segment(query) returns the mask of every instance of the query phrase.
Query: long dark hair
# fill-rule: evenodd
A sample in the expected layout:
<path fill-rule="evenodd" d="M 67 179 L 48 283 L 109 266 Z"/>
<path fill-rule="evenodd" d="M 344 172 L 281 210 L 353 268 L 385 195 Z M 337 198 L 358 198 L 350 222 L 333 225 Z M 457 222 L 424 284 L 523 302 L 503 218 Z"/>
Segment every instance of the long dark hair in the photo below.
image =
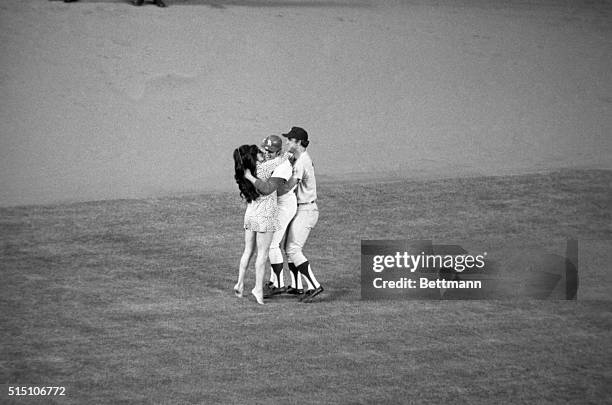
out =
<path fill-rule="evenodd" d="M 249 169 L 253 175 L 256 175 L 256 169 L 257 155 L 260 149 L 255 145 L 243 145 L 233 151 L 233 155 L 235 166 L 235 175 L 234 177 L 239 188 L 241 197 L 245 199 L 249 203 L 258 198 L 261 195 L 259 193 L 251 182 L 244 178 L 245 169 Z"/>

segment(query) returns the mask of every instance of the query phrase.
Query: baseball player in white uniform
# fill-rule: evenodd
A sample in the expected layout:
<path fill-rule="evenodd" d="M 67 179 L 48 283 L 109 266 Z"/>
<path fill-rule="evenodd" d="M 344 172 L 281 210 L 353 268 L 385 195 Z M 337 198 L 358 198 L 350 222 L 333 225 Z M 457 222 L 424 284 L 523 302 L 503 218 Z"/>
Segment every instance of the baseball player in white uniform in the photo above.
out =
<path fill-rule="evenodd" d="M 271 270 L 269 289 L 270 295 L 278 294 L 285 291 L 283 270 L 284 264 L 283 251 L 282 253 L 281 244 L 284 238 L 288 225 L 295 216 L 297 209 L 297 198 L 293 191 L 295 185 L 291 188 L 287 187 L 289 182 L 278 186 L 277 193 L 278 215 L 280 224 L 280 228 L 274 233 L 270 247 L 269 260 L 270 258 Z M 290 174 L 293 169 L 288 160 L 282 164 L 288 166 Z"/>
<path fill-rule="evenodd" d="M 313 163 L 306 149 L 309 144 L 308 134 L 304 129 L 297 127 L 292 127 L 290 131 L 282 135 L 288 139 L 288 151 L 293 154 L 295 161 L 293 165 L 293 177 L 297 183 L 296 189 L 297 207 L 297 212 L 287 231 L 287 244 L 288 266 L 296 280 L 300 280 L 300 275 L 305 277 L 309 287 L 299 299 L 303 302 L 309 302 L 316 296 L 323 292 L 323 288 L 314 276 L 310 263 L 303 253 L 303 248 L 311 231 L 317 223 L 319 215 L 318 207 L 316 203 L 317 198 L 316 181 Z"/>

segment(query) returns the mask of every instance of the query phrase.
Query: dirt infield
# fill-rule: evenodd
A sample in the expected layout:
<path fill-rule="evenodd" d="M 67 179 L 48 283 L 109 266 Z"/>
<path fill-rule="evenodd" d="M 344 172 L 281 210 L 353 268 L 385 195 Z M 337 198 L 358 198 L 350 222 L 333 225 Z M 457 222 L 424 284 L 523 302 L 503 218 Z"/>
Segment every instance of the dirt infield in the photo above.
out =
<path fill-rule="evenodd" d="M 313 139 L 311 149 L 321 179 L 375 179 L 461 176 L 537 172 L 563 167 L 612 168 L 612 84 L 608 75 L 612 68 L 611 2 L 501 1 L 426 2 L 422 1 L 168 1 L 169 8 L 135 7 L 124 1 L 85 0 L 74 3 L 6 0 L 0 7 L 0 51 L 2 55 L 0 127 L 0 206 L 145 196 L 232 189 L 232 148 L 299 125 L 308 129 Z"/>

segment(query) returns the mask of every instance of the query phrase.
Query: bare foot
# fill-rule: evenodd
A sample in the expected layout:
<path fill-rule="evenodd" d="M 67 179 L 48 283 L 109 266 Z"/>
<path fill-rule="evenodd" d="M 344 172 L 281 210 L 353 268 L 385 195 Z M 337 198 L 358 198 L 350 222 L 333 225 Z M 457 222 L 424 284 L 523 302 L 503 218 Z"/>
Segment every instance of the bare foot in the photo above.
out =
<path fill-rule="evenodd" d="M 244 286 L 239 283 L 237 283 L 234 287 L 234 292 L 237 297 L 242 297 L 243 295 L 243 290 Z"/>
<path fill-rule="evenodd" d="M 253 296 L 254 296 L 258 303 L 259 304 L 264 305 L 263 292 L 264 291 L 260 290 L 253 289 L 251 292 Z"/>

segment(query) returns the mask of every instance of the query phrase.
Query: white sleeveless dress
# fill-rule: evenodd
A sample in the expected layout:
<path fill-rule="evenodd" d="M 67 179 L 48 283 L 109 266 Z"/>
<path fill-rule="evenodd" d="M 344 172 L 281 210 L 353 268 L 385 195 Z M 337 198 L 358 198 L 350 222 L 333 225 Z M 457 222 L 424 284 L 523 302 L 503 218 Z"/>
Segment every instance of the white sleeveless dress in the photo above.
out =
<path fill-rule="evenodd" d="M 261 195 L 255 200 L 247 204 L 244 220 L 244 229 L 259 232 L 273 232 L 280 228 L 280 224 L 278 216 L 277 197 L 277 192 L 276 191 L 266 196 Z M 256 170 L 256 177 L 266 182 L 271 176 L 274 170 L 283 161 L 280 157 L 265 162 L 257 163 Z"/>

